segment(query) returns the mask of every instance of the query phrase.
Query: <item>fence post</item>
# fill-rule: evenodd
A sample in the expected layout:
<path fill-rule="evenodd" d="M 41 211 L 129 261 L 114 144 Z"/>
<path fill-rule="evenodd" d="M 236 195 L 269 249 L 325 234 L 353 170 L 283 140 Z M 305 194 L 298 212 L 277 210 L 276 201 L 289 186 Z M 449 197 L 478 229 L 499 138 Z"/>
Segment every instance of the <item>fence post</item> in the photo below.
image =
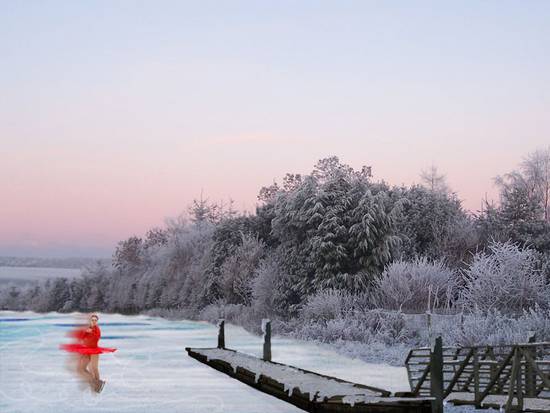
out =
<path fill-rule="evenodd" d="M 428 332 L 428 338 L 430 343 L 432 343 L 432 320 L 431 313 L 428 309 L 428 311 L 426 311 L 426 316 Z"/>
<path fill-rule="evenodd" d="M 536 373 L 530 363 L 525 363 L 525 388 L 527 397 L 536 397 L 536 381 L 537 377 Z M 528 352 L 535 361 L 536 358 L 536 347 L 525 347 L 524 351 Z M 536 343 L 536 333 L 530 330 L 528 338 L 528 343 Z"/>
<path fill-rule="evenodd" d="M 225 347 L 225 343 L 224 324 L 224 319 L 219 319 L 218 324 L 218 341 L 217 348 L 224 349 Z"/>
<path fill-rule="evenodd" d="M 443 357 L 442 338 L 440 336 L 435 339 L 435 343 L 432 347 L 430 354 L 430 395 L 436 399 L 432 403 L 432 413 L 443 413 L 443 395 L 444 391 L 443 386 Z"/>
<path fill-rule="evenodd" d="M 271 353 L 271 321 L 268 319 L 263 319 L 262 322 L 262 329 L 264 341 L 263 346 L 263 360 L 266 361 L 271 361 L 272 356 Z"/>
<path fill-rule="evenodd" d="M 480 392 L 480 372 L 479 353 L 478 348 L 474 346 L 473 351 L 473 356 L 474 390 L 474 395 L 475 407 L 480 410 L 481 407 Z"/>

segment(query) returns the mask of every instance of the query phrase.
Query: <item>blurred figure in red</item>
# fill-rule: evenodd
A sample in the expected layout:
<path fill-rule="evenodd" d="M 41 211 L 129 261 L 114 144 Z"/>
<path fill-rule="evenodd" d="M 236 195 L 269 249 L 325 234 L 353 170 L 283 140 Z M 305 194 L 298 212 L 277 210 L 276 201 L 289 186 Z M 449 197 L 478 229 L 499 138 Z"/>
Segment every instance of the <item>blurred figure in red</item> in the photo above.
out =
<path fill-rule="evenodd" d="M 101 393 L 106 382 L 100 379 L 98 366 L 99 358 L 99 354 L 116 351 L 116 348 L 112 348 L 98 347 L 98 342 L 101 336 L 101 332 L 98 323 L 99 318 L 97 314 L 93 313 L 89 318 L 88 326 L 73 330 L 68 335 L 77 339 L 77 343 L 67 344 L 61 344 L 60 348 L 69 352 L 76 353 L 78 357 L 76 371 L 80 377 L 88 383 L 93 392 Z"/>

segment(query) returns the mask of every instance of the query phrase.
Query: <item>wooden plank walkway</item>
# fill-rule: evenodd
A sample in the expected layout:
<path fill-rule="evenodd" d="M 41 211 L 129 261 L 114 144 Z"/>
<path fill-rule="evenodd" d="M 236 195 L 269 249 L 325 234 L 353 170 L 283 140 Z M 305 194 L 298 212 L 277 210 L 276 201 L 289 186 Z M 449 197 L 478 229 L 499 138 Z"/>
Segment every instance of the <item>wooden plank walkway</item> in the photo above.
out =
<path fill-rule="evenodd" d="M 309 412 L 321 413 L 325 412 L 374 413 L 430 413 L 432 397 L 392 397 L 389 391 L 346 381 L 284 364 L 264 360 L 228 349 L 208 348 L 203 349 L 193 348 L 186 348 L 189 356 L 258 390 L 290 403 L 299 408 Z"/>
<path fill-rule="evenodd" d="M 217 348 L 185 348 L 189 356 L 256 389 L 293 405 L 303 410 L 314 413 L 432 413 L 434 402 L 434 397 L 411 397 L 412 393 L 402 393 L 393 395 L 387 390 L 346 381 L 335 377 L 324 375 L 296 367 L 271 361 L 271 328 L 268 319 L 261 323 L 264 334 L 263 359 L 261 359 L 225 348 L 224 322 L 220 319 Z"/>

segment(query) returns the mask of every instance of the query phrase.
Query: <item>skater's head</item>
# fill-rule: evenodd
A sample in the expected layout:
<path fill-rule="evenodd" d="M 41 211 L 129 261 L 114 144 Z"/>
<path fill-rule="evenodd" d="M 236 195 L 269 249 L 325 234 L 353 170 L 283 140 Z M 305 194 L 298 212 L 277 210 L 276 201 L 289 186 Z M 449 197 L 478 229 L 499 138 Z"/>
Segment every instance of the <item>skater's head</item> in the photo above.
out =
<path fill-rule="evenodd" d="M 90 315 L 90 325 L 92 326 L 96 326 L 99 318 L 97 314 L 94 313 Z"/>

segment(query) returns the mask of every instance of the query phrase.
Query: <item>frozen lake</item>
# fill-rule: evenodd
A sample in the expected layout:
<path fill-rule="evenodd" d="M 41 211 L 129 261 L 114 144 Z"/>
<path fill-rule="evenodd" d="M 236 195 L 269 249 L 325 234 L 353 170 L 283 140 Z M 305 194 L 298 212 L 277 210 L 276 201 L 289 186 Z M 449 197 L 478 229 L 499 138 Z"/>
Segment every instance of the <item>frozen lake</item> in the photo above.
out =
<path fill-rule="evenodd" d="M 253 389 L 188 357 L 184 347 L 216 347 L 217 328 L 209 323 L 186 321 L 171 321 L 149 316 L 129 316 L 99 313 L 102 336 L 99 345 L 119 349 L 114 353 L 100 355 L 100 374 L 107 383 L 101 395 L 80 390 L 73 374 L 65 365 L 70 355 L 58 349 L 58 344 L 71 341 L 64 335 L 79 319 L 77 313 L 71 314 L 0 311 L 0 409 L 3 413 L 36 412 L 178 412 L 239 413 L 302 412 L 291 405 Z M 339 355 L 326 347 L 275 336 L 272 341 L 273 360 L 329 375 L 394 391 L 409 390 L 405 368 L 371 364 Z M 226 325 L 226 347 L 259 356 L 262 350 L 262 340 L 239 327 Z"/>
<path fill-rule="evenodd" d="M 17 284 L 21 284 L 45 280 L 49 278 L 64 277 L 69 279 L 80 276 L 82 271 L 80 269 L 68 268 L 53 268 L 31 267 L 18 267 L 0 266 L 0 283 L 7 283 L 9 282 Z"/>

